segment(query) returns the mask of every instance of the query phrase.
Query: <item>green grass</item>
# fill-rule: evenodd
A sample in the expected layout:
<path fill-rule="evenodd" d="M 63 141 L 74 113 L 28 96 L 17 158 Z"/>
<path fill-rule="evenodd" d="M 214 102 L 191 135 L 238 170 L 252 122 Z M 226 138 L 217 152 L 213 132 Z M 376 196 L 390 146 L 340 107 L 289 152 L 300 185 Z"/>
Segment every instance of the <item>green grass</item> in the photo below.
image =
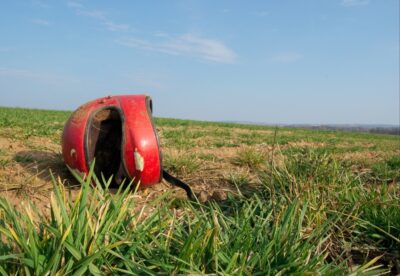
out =
<path fill-rule="evenodd" d="M 19 139 L 25 139 L 34 136 L 46 136 L 54 138 L 57 131 L 61 131 L 66 120 L 70 114 L 70 112 L 62 111 L 38 110 L 32 109 L 8 108 L 0 107 L 0 128 L 11 128 L 15 131 L 7 131 L 9 137 Z"/>
<path fill-rule="evenodd" d="M 230 141 L 229 143 L 235 146 L 245 143 L 251 145 L 267 143 L 277 143 L 283 145 L 294 141 L 322 142 L 331 146 L 333 150 L 338 143 L 375 143 L 376 149 L 387 151 L 399 149 L 400 143 L 398 136 L 384 135 L 364 133 L 354 133 L 335 131 L 327 131 L 299 129 L 291 129 L 280 127 L 250 125 L 226 123 L 184 120 L 160 118 L 156 118 L 155 122 L 158 127 L 172 127 L 177 129 L 163 131 L 163 136 L 168 144 L 186 149 L 195 146 L 195 139 L 200 139 L 204 137 L 223 138 Z M 71 112 L 67 111 L 57 111 L 0 107 L 0 124 L 1 134 L 16 139 L 25 139 L 32 136 L 49 137 L 58 142 L 65 121 L 70 116 Z M 232 134 L 232 129 L 246 130 L 247 133 Z M 192 127 L 203 128 L 203 130 L 191 130 Z M 256 131 L 269 131 L 269 134 L 261 133 Z M 277 136 L 274 138 L 274 130 L 277 130 Z M 9 131 L 10 127 L 14 131 Z M 205 128 L 211 128 L 207 131 Z"/>
<path fill-rule="evenodd" d="M 197 159 L 195 155 L 181 155 L 176 157 L 172 156 L 166 156 L 164 160 L 164 164 L 165 168 L 172 172 L 177 174 L 180 175 L 186 175 L 194 172 L 199 169 L 200 169 L 201 165 L 199 160 Z"/>
<path fill-rule="evenodd" d="M 388 181 L 400 182 L 400 156 L 393 156 L 386 160 L 385 161 L 374 164 L 372 168 L 373 175 L 377 178 L 382 181 Z"/>
<path fill-rule="evenodd" d="M 3 169 L 7 167 L 7 166 L 11 164 L 12 160 L 6 159 L 0 159 L 0 168 L 4 168 Z"/>
<path fill-rule="evenodd" d="M 223 147 L 238 147 L 239 145 L 240 144 L 232 143 L 229 141 L 225 140 L 221 140 L 217 138 L 218 139 L 213 140 L 211 144 L 210 142 L 210 147 L 222 148 Z"/>
<path fill-rule="evenodd" d="M 201 178 L 211 187 L 215 182 L 207 183 L 208 167 L 215 170 L 221 169 L 222 181 L 231 183 L 235 190 L 223 201 L 210 200 L 204 204 L 174 198 L 172 192 L 165 193 L 146 205 L 139 205 L 130 185 L 123 186 L 116 192 L 110 192 L 107 181 L 75 176 L 81 185 L 79 196 L 73 200 L 59 180 L 52 179 L 53 193 L 49 196 L 50 210 L 38 211 L 33 203 L 17 210 L 6 198 L 0 199 L 0 275 L 82 275 L 125 274 L 137 275 L 174 274 L 257 275 L 317 274 L 330 275 L 375 275 L 381 273 L 400 273 L 400 141 L 398 137 L 385 135 L 279 128 L 156 118 L 156 126 L 162 130 L 163 149 L 167 152 L 164 159 L 166 168 L 176 175 Z M 0 138 L 21 141 L 28 148 L 40 146 L 30 137 L 47 137 L 58 144 L 62 127 L 70 112 L 0 108 Z M 0 149 L 1 161 L 0 168 L 4 173 L 9 167 L 31 162 L 29 155 L 22 155 L 12 149 Z M 342 160 L 342 154 L 359 154 L 361 159 Z M 364 156 L 368 152 L 376 153 L 379 158 Z M 98 183 L 95 187 L 90 186 L 91 181 Z M 254 178 L 258 184 L 251 188 Z M 213 170 L 213 181 L 218 174 Z M 207 150 L 204 154 L 201 147 Z"/>
<path fill-rule="evenodd" d="M 250 181 L 247 175 L 238 173 L 232 173 L 228 176 L 227 180 L 234 185 L 238 187 L 242 187 L 249 184 Z"/>
<path fill-rule="evenodd" d="M 232 160 L 233 164 L 240 166 L 246 166 L 251 169 L 257 169 L 267 162 L 267 158 L 266 158 L 265 154 L 254 149 L 248 148 L 244 149 L 242 149 L 238 151 L 237 156 Z"/>
<path fill-rule="evenodd" d="M 195 202 L 182 202 L 179 216 L 170 208 L 177 208 L 164 195 L 152 203 L 158 209 L 144 218 L 140 210 L 135 212 L 135 201 L 131 194 L 129 186 L 122 188 L 115 194 L 108 192 L 107 183 L 102 185 L 96 180 L 96 188 L 90 188 L 91 176 L 84 180 L 75 175 L 81 183 L 81 190 L 77 199 L 73 202 L 69 200 L 62 185 L 54 180 L 54 191 L 50 200 L 50 216 L 46 216 L 29 206 L 22 212 L 16 212 L 4 198 L 0 202 L 0 253 L 0 271 L 3 275 L 14 274 L 40 275 L 49 274 L 147 274 L 169 274 L 208 273 L 244 275 L 289 274 L 340 274 L 368 272 L 375 273 L 387 271 L 378 264 L 379 258 L 358 257 L 351 268 L 347 264 L 346 248 L 361 249 L 367 246 L 377 254 L 390 254 L 399 259 L 398 250 L 400 243 L 400 229 L 398 224 L 387 224 L 393 216 L 400 217 L 398 192 L 368 193 L 357 177 L 348 172 L 343 173 L 340 164 L 331 163 L 328 157 L 322 155 L 317 163 L 313 153 L 304 153 L 301 157 L 303 163 L 298 167 L 292 162 L 283 169 L 275 168 L 258 191 L 248 197 L 241 196 L 231 197 L 223 203 L 210 202 L 205 205 Z M 325 171 L 326 176 L 318 180 L 314 178 L 312 183 L 319 188 L 311 189 L 311 184 L 300 180 L 330 163 Z M 308 172 L 298 171 L 305 166 Z M 382 207 L 393 206 L 390 210 Z"/>
<path fill-rule="evenodd" d="M 16 162 L 25 164 L 27 163 L 31 163 L 36 160 L 30 155 L 28 154 L 17 154 L 14 158 L 14 159 Z"/>
<path fill-rule="evenodd" d="M 201 154 L 197 154 L 197 157 L 202 160 L 207 161 L 216 161 L 220 159 L 215 155 L 213 154 L 207 154 L 199 153 Z"/>

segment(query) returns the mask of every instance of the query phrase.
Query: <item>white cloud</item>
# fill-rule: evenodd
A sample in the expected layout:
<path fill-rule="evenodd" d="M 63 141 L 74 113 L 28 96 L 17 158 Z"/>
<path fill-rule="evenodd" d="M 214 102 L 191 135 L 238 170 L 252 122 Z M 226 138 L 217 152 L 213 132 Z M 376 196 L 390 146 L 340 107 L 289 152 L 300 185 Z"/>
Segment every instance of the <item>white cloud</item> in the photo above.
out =
<path fill-rule="evenodd" d="M 97 10 L 87 10 L 79 8 L 76 10 L 77 15 L 89 17 L 100 20 L 107 20 L 106 16 L 105 16 L 104 12 Z"/>
<path fill-rule="evenodd" d="M 126 24 L 115 24 L 114 22 L 110 21 L 106 21 L 102 23 L 107 27 L 107 29 L 110 31 L 117 32 L 128 31 L 130 27 Z"/>
<path fill-rule="evenodd" d="M 164 38 L 168 38 L 170 37 L 168 33 L 160 31 L 158 31 L 154 33 L 154 36 Z"/>
<path fill-rule="evenodd" d="M 347 7 L 356 6 L 361 6 L 369 4 L 369 0 L 342 0 L 342 5 Z"/>
<path fill-rule="evenodd" d="M 49 26 L 50 24 L 50 22 L 46 20 L 40 19 L 34 19 L 33 18 L 32 23 L 43 26 Z"/>
<path fill-rule="evenodd" d="M 83 8 L 83 5 L 80 3 L 72 1 L 68 1 L 67 4 L 68 7 L 75 8 Z"/>
<path fill-rule="evenodd" d="M 32 2 L 31 2 L 34 6 L 42 8 L 49 8 L 49 6 L 46 2 L 45 4 L 46 1 L 38 0 L 32 0 Z"/>
<path fill-rule="evenodd" d="M 220 63 L 234 63 L 237 57 L 236 53 L 219 40 L 207 38 L 192 34 L 187 34 L 180 36 L 174 37 L 164 34 L 161 36 L 156 36 L 157 39 L 153 41 L 134 38 L 127 38 L 118 40 L 117 43 L 129 47 L 152 51 L 160 52 L 173 55 L 187 56 Z"/>
<path fill-rule="evenodd" d="M 127 24 L 118 24 L 114 22 L 108 18 L 105 12 L 98 10 L 90 10 L 85 8 L 81 3 L 71 1 L 67 1 L 67 6 L 74 10 L 77 15 L 92 18 L 98 21 L 104 26 L 105 26 L 107 30 L 114 32 L 124 32 L 129 30 L 130 26 Z"/>
<path fill-rule="evenodd" d="M 291 52 L 284 52 L 282 53 L 276 54 L 276 55 L 272 57 L 272 60 L 276 62 L 283 63 L 292 63 L 300 60 L 303 59 L 304 56 L 302 54 Z"/>
<path fill-rule="evenodd" d="M 117 43 L 129 47 L 175 55 L 187 56 L 220 63 L 234 63 L 237 56 L 235 52 L 227 47 L 224 43 L 218 40 L 207 38 L 192 34 L 187 34 L 180 36 L 170 36 L 168 33 L 158 32 L 149 40 L 135 37 L 133 38 L 125 38 L 117 40 Z M 111 20 L 109 18 L 105 12 L 98 10 L 92 10 L 88 9 L 80 2 L 72 1 L 68 1 L 67 6 L 73 10 L 74 10 L 77 15 L 92 18 L 96 20 L 108 30 L 114 32 L 126 32 L 130 30 L 130 26 L 127 24 L 118 24 Z"/>

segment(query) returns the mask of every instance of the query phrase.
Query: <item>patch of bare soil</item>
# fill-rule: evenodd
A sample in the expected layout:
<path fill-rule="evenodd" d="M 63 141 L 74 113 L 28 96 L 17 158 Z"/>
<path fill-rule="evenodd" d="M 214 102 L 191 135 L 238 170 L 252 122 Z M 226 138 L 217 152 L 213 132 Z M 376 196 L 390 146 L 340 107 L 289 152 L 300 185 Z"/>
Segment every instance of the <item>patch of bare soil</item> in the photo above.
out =
<path fill-rule="evenodd" d="M 312 142 L 301 140 L 302 141 L 289 142 L 286 144 L 290 147 L 303 147 L 314 148 L 318 148 L 326 146 L 326 144 L 321 142 Z"/>
<path fill-rule="evenodd" d="M 274 130 L 252 130 L 240 128 L 234 128 L 230 129 L 230 132 L 233 133 L 241 134 L 246 133 L 256 133 L 262 135 L 274 135 Z"/>
<path fill-rule="evenodd" d="M 50 207 L 49 200 L 53 186 L 52 176 L 63 183 L 68 192 L 73 198 L 78 194 L 79 184 L 70 173 L 63 162 L 60 145 L 53 142 L 50 138 L 36 137 L 30 137 L 22 141 L 10 138 L 0 137 L 0 150 L 2 150 L 1 160 L 6 160 L 4 166 L 0 166 L 0 196 L 5 198 L 19 210 L 24 210 L 30 201 L 37 209 L 47 213 Z M 237 149 L 227 148 L 210 150 L 204 149 L 204 153 L 215 154 L 219 159 L 211 161 L 202 161 L 200 168 L 194 172 L 187 175 L 176 175 L 191 186 L 196 195 L 202 194 L 202 198 L 207 200 L 212 198 L 223 200 L 228 192 L 234 192 L 234 186 L 227 181 L 228 173 L 233 170 L 240 173 L 248 174 L 247 169 L 235 167 L 228 161 L 235 156 Z M 170 198 L 186 198 L 186 194 L 182 189 L 174 187 L 164 181 L 147 189 L 140 189 L 137 193 L 132 195 L 136 200 L 138 208 L 167 192 L 171 193 Z M 166 149 L 165 154 L 175 155 L 179 156 L 183 152 L 173 149 Z M 196 155 L 200 152 L 196 150 Z M 219 160 L 229 160 L 221 162 Z"/>
<path fill-rule="evenodd" d="M 280 153 L 279 146 L 266 145 L 242 145 L 238 147 L 202 148 L 196 147 L 186 151 L 169 148 L 163 150 L 164 155 L 175 159 L 180 157 L 187 156 L 192 157 L 195 162 L 200 164 L 198 170 L 189 174 L 176 175 L 180 178 L 190 184 L 195 192 L 203 197 L 214 198 L 222 198 L 223 196 L 219 195 L 219 191 L 236 194 L 237 188 L 232 181 L 233 178 L 237 177 L 246 179 L 246 186 L 241 188 L 242 192 L 248 189 L 250 192 L 260 184 L 259 173 L 255 170 L 246 166 L 235 165 L 233 161 L 242 151 L 253 150 L 263 154 L 265 161 L 264 167 L 272 161 L 278 166 L 284 163 L 284 156 Z M 201 159 L 202 156 L 209 157 L 206 159 Z"/>
<path fill-rule="evenodd" d="M 257 130 L 241 128 L 228 128 L 224 127 L 208 126 L 190 126 L 190 130 L 191 132 L 198 131 L 202 131 L 206 132 L 211 133 L 218 131 L 227 131 L 231 133 L 232 134 L 253 133 L 257 133 L 263 135 L 272 135 L 274 134 L 274 130 Z M 187 126 L 173 127 L 168 126 L 164 126 L 162 127 L 157 127 L 157 130 L 162 133 L 164 131 L 181 131 L 186 130 L 189 128 Z M 289 131 L 284 131 L 286 135 L 286 133 L 292 133 Z"/>
<path fill-rule="evenodd" d="M 361 152 L 350 152 L 335 154 L 333 154 L 333 156 L 339 158 L 337 159 L 346 160 L 357 161 L 368 160 L 368 159 L 376 161 L 381 161 L 387 154 L 387 153 L 379 151 L 365 151 Z"/>
<path fill-rule="evenodd" d="M 179 175 L 174 175 L 180 178 L 191 186 L 195 193 L 199 194 L 203 191 L 203 198 L 205 193 L 211 197 L 213 193 L 217 190 L 230 191 L 234 190 L 231 184 L 227 182 L 225 172 L 231 169 L 230 163 L 225 161 L 235 156 L 236 150 L 229 148 L 221 148 L 217 150 L 206 150 L 208 149 L 201 150 L 197 148 L 186 151 L 168 148 L 163 151 L 164 155 L 176 158 L 187 155 L 191 156 L 195 158 L 195 162 L 199 164 L 199 168 L 189 174 Z M 201 154 L 206 155 L 213 155 L 217 158 L 214 160 L 202 160 L 198 158 Z"/>
<path fill-rule="evenodd" d="M 74 194 L 77 190 L 72 187 L 77 186 L 77 182 L 72 178 L 63 163 L 60 151 L 60 146 L 52 143 L 50 139 L 45 138 L 33 137 L 23 141 L 16 140 L 10 138 L 0 137 L 0 149 L 4 153 L 1 157 L 3 164 L 0 168 L 0 196 L 5 198 L 19 210 L 26 207 L 30 201 L 38 209 L 43 211 L 47 210 L 51 191 L 53 186 L 52 177 L 63 179 L 66 187 Z"/>
<path fill-rule="evenodd" d="M 376 145 L 375 143 L 365 142 L 351 142 L 353 143 L 347 142 L 341 142 L 337 144 L 336 143 L 335 147 L 340 148 L 345 148 L 356 147 L 371 148 L 375 147 Z"/>
<path fill-rule="evenodd" d="M 12 139 L 8 138 L 0 137 L 0 149 L 7 150 L 17 149 L 22 147 L 22 143 L 18 141 L 13 141 Z"/>

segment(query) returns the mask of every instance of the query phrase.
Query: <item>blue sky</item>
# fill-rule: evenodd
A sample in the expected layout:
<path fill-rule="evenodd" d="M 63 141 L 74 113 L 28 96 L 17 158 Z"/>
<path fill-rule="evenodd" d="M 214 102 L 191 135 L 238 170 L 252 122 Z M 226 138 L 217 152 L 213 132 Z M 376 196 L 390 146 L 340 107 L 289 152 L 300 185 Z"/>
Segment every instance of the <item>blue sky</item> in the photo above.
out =
<path fill-rule="evenodd" d="M 294 123 L 327 124 L 332 123 L 399 124 L 399 4 L 398 0 L 233 1 L 188 1 L 71 1 L 18 0 L 3 2 L 0 11 L 0 106 L 16 106 L 38 108 L 71 110 L 91 99 L 112 94 L 150 94 L 154 100 L 155 116 L 221 121 L 226 120 L 272 123 Z"/>

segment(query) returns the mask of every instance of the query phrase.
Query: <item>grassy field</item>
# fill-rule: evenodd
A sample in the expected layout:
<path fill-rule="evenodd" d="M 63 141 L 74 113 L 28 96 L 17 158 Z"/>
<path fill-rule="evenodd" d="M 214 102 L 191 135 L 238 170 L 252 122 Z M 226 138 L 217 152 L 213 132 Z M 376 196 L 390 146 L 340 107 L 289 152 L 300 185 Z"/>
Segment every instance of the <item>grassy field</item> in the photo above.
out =
<path fill-rule="evenodd" d="M 172 173 L 191 184 L 198 198 L 195 202 L 188 201 L 183 192 L 164 183 L 134 192 L 128 185 L 117 190 L 108 188 L 106 183 L 100 183 L 94 188 L 89 185 L 90 178 L 83 180 L 70 174 L 63 164 L 60 145 L 60 134 L 70 112 L 0 108 L 0 232 L 0 273 L 4 275 L 15 274 L 29 275 L 64 274 L 188 274 L 252 275 L 315 274 L 339 274 L 368 275 L 400 273 L 400 137 L 395 136 L 268 127 L 157 118 L 156 122 L 164 155 L 164 166 Z"/>

